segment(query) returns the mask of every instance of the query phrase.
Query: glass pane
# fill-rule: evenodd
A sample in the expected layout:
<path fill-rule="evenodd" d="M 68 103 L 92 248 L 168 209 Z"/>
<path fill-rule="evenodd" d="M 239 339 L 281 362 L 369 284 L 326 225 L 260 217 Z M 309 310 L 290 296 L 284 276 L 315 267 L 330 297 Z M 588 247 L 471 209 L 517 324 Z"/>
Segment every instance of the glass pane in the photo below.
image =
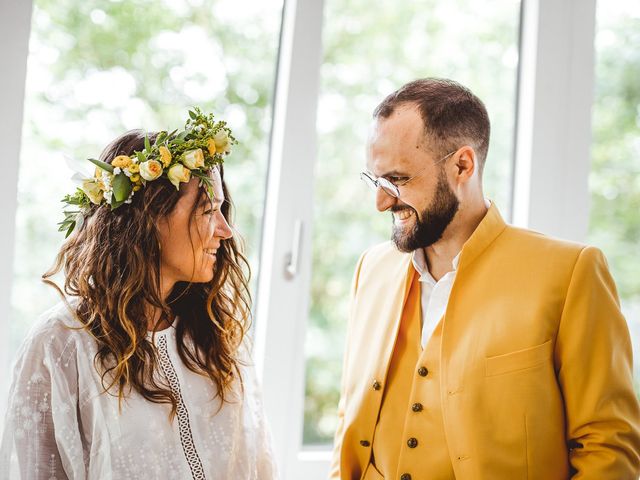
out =
<path fill-rule="evenodd" d="M 226 164 L 227 180 L 237 208 L 236 226 L 245 239 L 254 274 L 257 268 L 267 165 L 271 110 L 283 0 L 145 0 L 123 1 L 73 0 L 35 0 L 28 63 L 24 129 L 20 164 L 15 257 L 15 275 L 12 295 L 11 348 L 13 352 L 39 313 L 60 300 L 57 294 L 39 281 L 39 277 L 51 264 L 63 238 L 56 225 L 62 218 L 60 199 L 75 188 L 70 181 L 71 172 L 66 165 L 64 155 L 80 160 L 97 155 L 111 139 L 131 128 L 170 129 L 182 127 L 189 107 L 196 105 L 228 121 L 240 143 Z"/>
<path fill-rule="evenodd" d="M 389 238 L 391 229 L 390 216 L 376 212 L 371 191 L 357 177 L 364 166 L 364 143 L 373 108 L 388 94 L 403 84 L 416 78 L 430 76 L 453 78 L 470 88 L 486 103 L 491 119 L 493 132 L 485 173 L 486 195 L 494 200 L 505 215 L 509 216 L 517 73 L 520 1 L 514 0 L 488 2 L 423 0 L 410 2 L 376 1 L 375 8 L 366 0 L 327 0 L 325 4 L 324 48 L 318 118 L 319 154 L 315 182 L 313 266 L 310 319 L 306 341 L 306 396 L 303 440 L 306 445 L 330 443 L 335 427 L 349 288 L 357 259 L 364 248 Z"/>
<path fill-rule="evenodd" d="M 590 178 L 591 206 L 589 242 L 603 249 L 607 257 L 621 297 L 622 309 L 630 328 L 635 354 L 636 390 L 640 397 L 640 274 L 640 249 L 640 94 L 640 51 L 637 47 L 640 43 L 640 4 L 624 0 L 613 0 L 605 2 L 598 2 L 595 45 L 596 49 L 596 82 L 593 110 L 593 130 L 592 165 Z"/>

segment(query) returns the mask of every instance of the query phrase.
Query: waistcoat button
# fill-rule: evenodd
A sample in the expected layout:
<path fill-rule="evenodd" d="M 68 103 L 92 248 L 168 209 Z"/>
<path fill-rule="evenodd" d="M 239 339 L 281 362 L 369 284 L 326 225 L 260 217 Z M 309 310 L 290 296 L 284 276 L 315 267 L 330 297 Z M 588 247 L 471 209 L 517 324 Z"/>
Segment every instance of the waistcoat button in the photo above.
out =
<path fill-rule="evenodd" d="M 407 446 L 408 444 L 409 448 L 416 448 L 418 444 L 418 440 L 417 439 L 412 437 L 407 442 Z"/>
<path fill-rule="evenodd" d="M 428 374 L 428 369 L 425 367 L 423 366 L 418 369 L 418 374 L 423 377 L 426 377 Z"/>

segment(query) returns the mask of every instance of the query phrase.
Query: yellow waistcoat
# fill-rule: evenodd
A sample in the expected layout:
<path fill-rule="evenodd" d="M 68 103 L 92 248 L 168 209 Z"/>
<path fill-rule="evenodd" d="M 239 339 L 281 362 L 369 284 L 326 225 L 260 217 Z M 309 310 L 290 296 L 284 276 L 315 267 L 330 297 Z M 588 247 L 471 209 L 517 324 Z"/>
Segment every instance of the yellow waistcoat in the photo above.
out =
<path fill-rule="evenodd" d="M 370 465 L 364 476 L 365 480 L 385 478 L 400 478 L 404 475 L 415 475 L 414 466 L 421 463 L 428 472 L 431 480 L 455 480 L 445 437 L 441 406 L 439 377 L 440 373 L 439 356 L 441 340 L 441 322 L 435 329 L 423 352 L 421 345 L 421 296 L 419 275 L 411 268 L 407 280 L 412 283 L 404 305 L 400 324 L 390 364 L 378 422 L 373 437 L 373 456 L 376 464 Z"/>
<path fill-rule="evenodd" d="M 447 449 L 456 480 L 507 480 L 520 479 L 565 480 L 570 477 L 582 480 L 636 480 L 640 472 L 640 406 L 633 390 L 631 344 L 626 323 L 619 309 L 616 289 L 600 250 L 554 239 L 506 225 L 493 205 L 461 252 L 456 278 L 442 322 L 439 355 L 439 391 Z M 408 287 L 407 277 L 412 269 L 411 255 L 398 252 L 390 242 L 365 251 L 356 269 L 345 353 L 338 425 L 330 478 L 361 479 L 370 463 L 373 442 Z M 430 479 L 426 464 L 416 457 L 411 472 L 412 480 Z"/>

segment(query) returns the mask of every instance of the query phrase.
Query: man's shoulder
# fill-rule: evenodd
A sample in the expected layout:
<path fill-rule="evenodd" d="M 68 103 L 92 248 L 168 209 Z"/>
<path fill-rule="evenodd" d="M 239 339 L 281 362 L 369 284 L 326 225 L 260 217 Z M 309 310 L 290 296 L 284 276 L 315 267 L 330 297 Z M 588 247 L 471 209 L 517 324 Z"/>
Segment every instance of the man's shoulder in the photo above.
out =
<path fill-rule="evenodd" d="M 390 240 L 373 246 L 367 249 L 361 256 L 356 272 L 356 277 L 358 282 L 364 282 L 371 286 L 379 283 L 383 285 L 387 285 L 402 281 L 406 277 L 409 266 L 411 262 L 412 254 L 408 253 L 400 252 Z"/>
<path fill-rule="evenodd" d="M 370 268 L 384 265 L 390 263 L 395 264 L 405 262 L 411 258 L 411 253 L 400 252 L 392 241 L 386 241 L 370 247 L 363 253 L 361 259 L 362 265 Z"/>
<path fill-rule="evenodd" d="M 519 255 L 531 255 L 535 257 L 552 255 L 554 257 L 563 257 L 576 259 L 587 246 L 581 243 L 562 239 L 551 236 L 532 230 L 508 225 L 504 232 L 499 238 L 498 245 L 505 248 L 512 247 L 517 251 Z"/>

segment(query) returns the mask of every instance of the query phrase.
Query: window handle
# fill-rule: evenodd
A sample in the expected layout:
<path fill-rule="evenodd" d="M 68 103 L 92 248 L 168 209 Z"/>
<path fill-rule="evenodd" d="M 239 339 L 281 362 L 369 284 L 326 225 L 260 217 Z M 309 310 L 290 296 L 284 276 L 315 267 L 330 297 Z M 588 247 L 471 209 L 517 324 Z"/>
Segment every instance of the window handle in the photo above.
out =
<path fill-rule="evenodd" d="M 301 219 L 297 219 L 294 225 L 293 239 L 291 252 L 286 255 L 285 274 L 285 279 L 291 280 L 297 276 L 298 272 L 300 258 L 299 258 L 302 240 L 302 235 L 303 223 Z"/>

